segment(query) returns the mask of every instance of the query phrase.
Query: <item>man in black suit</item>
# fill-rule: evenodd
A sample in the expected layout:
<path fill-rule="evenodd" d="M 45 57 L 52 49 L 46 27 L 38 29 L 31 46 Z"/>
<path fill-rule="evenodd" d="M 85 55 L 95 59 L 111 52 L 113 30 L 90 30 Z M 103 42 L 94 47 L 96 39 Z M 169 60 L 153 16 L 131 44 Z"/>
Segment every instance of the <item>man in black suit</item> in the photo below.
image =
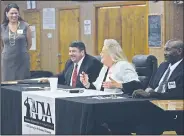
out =
<path fill-rule="evenodd" d="M 183 54 L 184 45 L 183 42 L 180 40 L 174 40 L 174 39 L 168 41 L 165 46 L 165 52 L 164 57 L 165 55 L 166 62 L 161 63 L 156 73 L 150 82 L 149 86 L 145 91 L 141 89 L 134 91 L 133 96 L 136 97 L 150 98 L 169 99 L 184 99 L 183 89 L 184 87 L 184 83 L 183 85 L 184 79 L 184 68 L 183 63 L 184 65 Z"/>
<path fill-rule="evenodd" d="M 84 43 L 79 41 L 76 41 L 72 42 L 69 48 L 69 53 L 70 59 L 66 62 L 64 70 L 59 74 L 57 75 L 58 77 L 58 83 L 61 84 L 70 86 L 75 87 L 82 88 L 84 87 L 80 81 L 80 73 L 83 71 L 89 75 L 89 80 L 92 82 L 94 82 L 98 76 L 100 71 L 102 67 L 103 66 L 101 62 L 94 57 L 89 55 L 86 53 L 86 49 Z"/>
<path fill-rule="evenodd" d="M 133 97 L 140 98 L 151 98 L 166 99 L 170 100 L 171 99 L 184 99 L 184 83 L 183 85 L 184 79 L 184 68 L 183 63 L 184 65 L 183 54 L 184 45 L 181 40 L 177 40 L 173 39 L 168 41 L 165 46 L 165 52 L 164 57 L 165 55 L 166 62 L 161 63 L 156 73 L 151 81 L 149 86 L 145 91 L 141 89 L 133 91 Z M 156 134 L 159 135 L 163 133 L 165 127 L 169 124 L 167 119 L 158 117 L 157 119 L 153 119 L 149 118 L 143 120 L 141 124 L 137 126 L 137 130 L 136 134 L 141 135 L 141 134 L 152 135 Z M 184 134 L 184 132 L 183 127 L 178 126 L 176 132 L 179 134 Z"/>

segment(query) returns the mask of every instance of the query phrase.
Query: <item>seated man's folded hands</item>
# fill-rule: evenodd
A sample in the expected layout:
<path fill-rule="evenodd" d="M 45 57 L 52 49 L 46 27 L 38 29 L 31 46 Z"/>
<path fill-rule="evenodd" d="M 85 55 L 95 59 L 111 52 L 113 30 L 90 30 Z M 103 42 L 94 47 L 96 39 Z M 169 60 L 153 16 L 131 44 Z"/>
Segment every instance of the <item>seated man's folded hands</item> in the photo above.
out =
<path fill-rule="evenodd" d="M 150 92 L 147 92 L 142 89 L 137 89 L 139 90 L 135 90 L 132 95 L 134 99 L 135 98 L 149 98 L 150 96 Z"/>

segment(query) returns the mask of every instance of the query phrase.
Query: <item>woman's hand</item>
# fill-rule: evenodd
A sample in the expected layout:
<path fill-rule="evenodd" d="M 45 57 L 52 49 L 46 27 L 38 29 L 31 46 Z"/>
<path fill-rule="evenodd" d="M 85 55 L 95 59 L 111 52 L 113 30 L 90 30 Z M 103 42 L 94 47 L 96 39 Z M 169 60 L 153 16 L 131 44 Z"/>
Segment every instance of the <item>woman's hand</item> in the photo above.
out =
<path fill-rule="evenodd" d="M 88 75 L 84 72 L 83 71 L 80 75 L 80 80 L 84 86 L 88 85 L 89 83 L 89 79 Z"/>
<path fill-rule="evenodd" d="M 110 77 L 108 78 L 112 81 L 107 81 L 102 83 L 102 86 L 105 88 L 112 88 L 110 89 L 115 88 L 122 88 L 122 83 L 119 83 L 114 80 Z"/>

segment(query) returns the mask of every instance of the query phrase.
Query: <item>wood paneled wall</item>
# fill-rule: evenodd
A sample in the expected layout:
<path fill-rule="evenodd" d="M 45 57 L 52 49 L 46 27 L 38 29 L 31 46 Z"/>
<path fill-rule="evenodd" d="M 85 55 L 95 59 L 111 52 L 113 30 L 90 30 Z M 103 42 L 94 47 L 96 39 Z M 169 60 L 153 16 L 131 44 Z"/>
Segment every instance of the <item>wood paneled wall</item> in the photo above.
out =
<path fill-rule="evenodd" d="M 158 60 L 158 64 L 159 64 L 164 61 L 164 57 L 163 52 L 164 54 L 164 47 L 163 49 L 165 42 L 165 19 L 164 15 L 165 17 L 164 8 L 164 1 L 160 1 L 156 2 L 150 1 L 149 4 L 149 14 L 152 14 L 161 15 L 161 31 L 162 37 L 161 35 L 162 43 L 161 47 L 150 47 L 149 50 L 149 54 L 156 56 L 156 57 Z"/>
<path fill-rule="evenodd" d="M 174 1 L 165 1 L 165 23 L 166 21 L 165 26 L 165 39 L 166 41 L 173 38 L 177 38 L 183 40 L 183 16 L 184 8 L 184 4 L 175 4 Z"/>
<path fill-rule="evenodd" d="M 158 61 L 159 64 L 164 61 L 164 55 L 163 57 L 164 50 L 164 46 L 167 40 L 175 38 L 179 39 L 184 40 L 183 37 L 183 15 L 184 9 L 183 9 L 184 4 L 182 4 L 178 5 L 173 2 L 175 1 L 159 1 L 155 3 L 153 2 L 149 2 L 153 4 L 151 4 L 149 5 L 150 13 L 153 14 L 161 14 L 162 16 L 162 46 L 158 48 L 150 48 L 150 54 L 154 55 L 157 57 Z M 161 7 L 159 11 L 159 6 Z"/>
<path fill-rule="evenodd" d="M 37 9 L 40 10 L 41 19 L 42 21 L 42 9 L 45 8 L 56 8 L 56 29 L 54 30 L 43 30 L 41 24 L 41 32 L 40 41 L 43 46 L 44 44 L 44 48 L 45 52 L 42 56 L 50 56 L 49 64 L 48 65 L 48 60 L 44 59 L 49 57 L 46 57 L 40 58 L 43 60 L 42 63 L 43 67 L 45 70 L 49 70 L 55 73 L 57 72 L 58 68 L 58 58 L 56 55 L 58 52 L 59 38 L 58 33 L 59 35 L 59 9 L 61 8 L 75 6 L 79 6 L 80 8 L 80 40 L 81 40 L 85 43 L 87 48 L 87 52 L 90 54 L 95 55 L 96 49 L 95 51 L 96 41 L 95 36 L 96 32 L 95 19 L 95 10 L 96 6 L 104 4 L 104 6 L 109 6 L 109 2 L 112 7 L 114 2 L 114 6 L 118 4 L 121 5 L 131 1 L 86 1 L 88 2 L 82 1 L 84 2 L 76 1 L 37 1 Z M 163 45 L 164 45 L 166 40 L 173 38 L 179 38 L 183 39 L 183 4 L 181 5 L 177 5 L 172 2 L 174 1 L 159 1 L 155 3 L 151 1 L 149 1 L 149 10 L 150 10 L 154 11 L 150 13 L 159 13 L 163 15 L 163 29 L 166 31 L 163 31 L 163 43 L 162 47 L 160 48 L 150 48 L 150 54 L 151 54 L 155 55 L 158 59 L 160 64 L 164 59 L 163 56 Z M 23 12 L 26 8 L 26 1 L 5 1 L 1 2 L 1 15 L 3 14 L 3 10 L 7 4 L 12 2 L 17 3 L 20 8 L 21 15 L 23 15 Z M 91 35 L 84 35 L 84 20 L 91 20 L 92 24 L 92 31 Z M 48 40 L 47 36 L 48 32 L 53 34 L 53 38 Z M 47 52 L 50 50 L 51 54 Z M 138 1 L 141 2 L 146 2 L 144 1 Z"/>

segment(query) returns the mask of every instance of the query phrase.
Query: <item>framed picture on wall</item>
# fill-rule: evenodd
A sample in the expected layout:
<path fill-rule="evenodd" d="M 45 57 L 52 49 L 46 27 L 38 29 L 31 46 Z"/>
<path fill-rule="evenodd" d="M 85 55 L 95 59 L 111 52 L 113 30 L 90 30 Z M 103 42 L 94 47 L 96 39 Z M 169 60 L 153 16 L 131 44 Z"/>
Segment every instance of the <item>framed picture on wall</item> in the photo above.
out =
<path fill-rule="evenodd" d="M 152 14 L 148 16 L 148 33 L 149 47 L 161 47 L 162 45 L 162 15 L 161 15 Z"/>

